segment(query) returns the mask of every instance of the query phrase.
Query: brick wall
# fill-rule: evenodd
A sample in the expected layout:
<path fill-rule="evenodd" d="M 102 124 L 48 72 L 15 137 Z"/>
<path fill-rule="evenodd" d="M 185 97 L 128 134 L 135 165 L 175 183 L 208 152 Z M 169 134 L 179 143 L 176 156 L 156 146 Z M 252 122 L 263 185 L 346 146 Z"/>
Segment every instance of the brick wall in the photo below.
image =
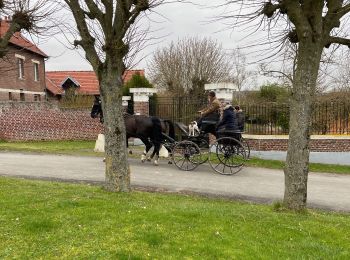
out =
<path fill-rule="evenodd" d="M 92 119 L 90 116 L 90 109 L 61 109 L 55 104 L 44 102 L 0 102 L 0 139 L 17 141 L 18 140 L 95 140 L 98 134 L 102 132 L 102 126 L 98 119 Z"/>
<path fill-rule="evenodd" d="M 60 109 L 56 103 L 40 102 L 0 102 L 0 139 L 7 140 L 95 140 L 98 134 L 102 132 L 103 128 L 98 119 L 91 119 L 89 109 Z M 324 152 L 328 151 L 333 152 L 350 152 L 350 136 L 334 136 L 322 136 L 318 137 L 313 136 L 310 143 L 311 151 Z M 286 151 L 288 144 L 288 137 L 270 136 L 258 136 L 246 135 L 245 138 L 249 143 L 251 150 L 264 151 Z M 139 110 L 145 114 L 149 111 L 142 105 L 134 108 Z"/>
<path fill-rule="evenodd" d="M 311 151 L 316 152 L 350 152 L 350 137 L 338 137 L 334 138 L 325 136 L 320 138 L 315 139 L 311 139 L 310 143 L 310 147 Z M 268 139 L 268 138 L 261 139 L 257 138 L 253 138 L 249 137 L 250 138 L 245 138 L 248 142 L 251 150 L 262 151 L 286 151 L 288 148 L 288 139 L 284 138 L 283 139 L 275 138 Z"/>
<path fill-rule="evenodd" d="M 136 114 L 138 113 L 142 115 L 147 115 L 148 117 L 149 113 L 149 102 L 139 102 L 135 101 L 134 104 L 134 113 Z"/>

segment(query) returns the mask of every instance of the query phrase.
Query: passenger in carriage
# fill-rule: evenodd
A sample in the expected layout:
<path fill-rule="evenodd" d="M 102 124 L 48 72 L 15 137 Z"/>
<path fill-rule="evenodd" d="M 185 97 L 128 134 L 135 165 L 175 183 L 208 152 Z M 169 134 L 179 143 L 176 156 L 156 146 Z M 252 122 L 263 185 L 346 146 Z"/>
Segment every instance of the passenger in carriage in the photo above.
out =
<path fill-rule="evenodd" d="M 220 109 L 221 105 L 220 101 L 216 98 L 216 95 L 214 91 L 210 91 L 208 94 L 208 98 L 209 104 L 207 108 L 197 111 L 199 112 L 201 116 L 197 123 L 199 128 L 202 129 L 202 125 L 203 121 L 211 121 L 215 122 L 214 125 L 219 121 L 220 115 Z"/>
<path fill-rule="evenodd" d="M 222 115 L 222 119 L 220 121 L 217 126 L 217 132 L 221 132 L 227 130 L 238 130 L 237 119 L 236 114 L 232 106 L 228 103 L 226 103 L 223 107 Z"/>
<path fill-rule="evenodd" d="M 244 131 L 245 116 L 243 112 L 240 107 L 241 106 L 236 105 L 235 108 L 235 112 L 237 120 L 238 129 L 242 132 Z"/>

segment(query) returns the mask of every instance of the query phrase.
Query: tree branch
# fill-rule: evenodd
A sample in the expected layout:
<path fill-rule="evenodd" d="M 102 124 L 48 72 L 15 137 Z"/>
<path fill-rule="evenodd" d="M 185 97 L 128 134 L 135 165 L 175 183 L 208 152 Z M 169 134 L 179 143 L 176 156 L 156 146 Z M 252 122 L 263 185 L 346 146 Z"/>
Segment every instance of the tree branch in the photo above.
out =
<path fill-rule="evenodd" d="M 85 19 L 85 14 L 79 3 L 79 0 L 65 0 L 65 1 L 70 8 L 74 17 L 75 18 L 78 30 L 81 37 L 81 40 L 76 40 L 73 45 L 79 45 L 84 48 L 84 49 L 86 53 L 86 57 L 96 71 L 102 63 L 99 57 L 95 48 L 95 38 L 91 36 L 88 26 Z"/>
<path fill-rule="evenodd" d="M 9 27 L 8 31 L 0 38 L 0 58 L 3 58 L 6 54 L 6 49 L 8 45 L 10 40 L 14 33 L 20 31 L 21 29 L 20 25 L 15 22 L 12 22 Z"/>
<path fill-rule="evenodd" d="M 300 6 L 299 1 L 291 0 L 283 0 L 281 3 L 285 6 L 289 18 L 292 23 L 294 24 L 298 34 L 300 40 L 304 33 L 308 31 L 310 28 L 309 22 L 303 14 Z"/>
<path fill-rule="evenodd" d="M 328 36 L 330 32 L 331 32 L 333 28 L 341 26 L 340 25 L 340 17 L 339 17 L 337 12 L 338 12 L 341 7 L 342 9 L 342 2 L 344 1 L 336 0 L 328 0 L 327 2 L 327 6 L 328 10 L 327 13 L 324 18 L 324 24 L 325 32 Z"/>
<path fill-rule="evenodd" d="M 350 39 L 340 37 L 330 36 L 326 45 L 326 48 L 328 45 L 328 48 L 330 44 L 338 44 L 348 46 L 350 49 Z"/>
<path fill-rule="evenodd" d="M 350 12 L 350 4 L 346 4 L 348 5 L 345 5 L 339 9 L 338 10 L 336 13 L 338 17 L 338 19 L 339 19 L 345 15 Z"/>
<path fill-rule="evenodd" d="M 277 10 L 281 8 L 282 5 L 280 4 L 273 4 L 270 2 L 266 2 L 264 5 L 262 12 L 262 14 L 266 15 L 269 18 L 271 18 Z"/>
<path fill-rule="evenodd" d="M 90 11 L 89 14 L 89 18 L 92 19 L 98 19 L 102 24 L 104 16 L 104 15 L 102 11 L 101 11 L 93 0 L 85 0 L 86 4 Z"/>

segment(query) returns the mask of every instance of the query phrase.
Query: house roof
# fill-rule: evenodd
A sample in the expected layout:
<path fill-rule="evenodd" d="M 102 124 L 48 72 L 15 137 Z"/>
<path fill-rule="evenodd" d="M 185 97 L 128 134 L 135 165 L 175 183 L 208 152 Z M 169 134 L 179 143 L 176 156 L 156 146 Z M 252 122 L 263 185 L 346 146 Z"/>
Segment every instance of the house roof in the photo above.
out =
<path fill-rule="evenodd" d="M 79 83 L 80 87 L 77 88 L 77 94 L 94 95 L 99 95 L 99 84 L 96 76 L 94 71 L 47 71 L 46 74 L 46 87 L 52 94 L 56 95 L 60 95 L 64 93 L 62 85 L 68 77 L 75 82 Z M 134 74 L 139 74 L 144 76 L 144 70 L 126 70 L 123 77 L 123 81 L 127 82 L 131 79 Z"/>
<path fill-rule="evenodd" d="M 48 57 L 47 55 L 34 44 L 24 37 L 20 32 L 16 32 L 10 39 L 10 44 L 12 44 L 16 46 L 37 54 L 46 58 Z M 6 34 L 9 28 L 11 21 L 7 19 L 0 19 L 0 37 L 1 37 Z"/>

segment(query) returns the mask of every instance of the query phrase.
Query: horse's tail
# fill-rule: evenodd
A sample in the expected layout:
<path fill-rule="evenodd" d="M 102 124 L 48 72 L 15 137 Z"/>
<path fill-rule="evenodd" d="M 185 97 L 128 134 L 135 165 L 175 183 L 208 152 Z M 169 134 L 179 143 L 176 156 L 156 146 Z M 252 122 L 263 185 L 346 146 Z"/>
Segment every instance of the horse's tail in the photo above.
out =
<path fill-rule="evenodd" d="M 153 128 L 152 129 L 153 141 L 159 144 L 161 144 L 162 140 L 162 131 L 161 122 L 159 118 L 157 117 L 152 117 Z"/>
<path fill-rule="evenodd" d="M 169 127 L 169 137 L 172 137 L 170 138 L 175 139 L 175 130 L 174 123 L 170 120 L 164 120 L 165 123 L 168 123 Z"/>

